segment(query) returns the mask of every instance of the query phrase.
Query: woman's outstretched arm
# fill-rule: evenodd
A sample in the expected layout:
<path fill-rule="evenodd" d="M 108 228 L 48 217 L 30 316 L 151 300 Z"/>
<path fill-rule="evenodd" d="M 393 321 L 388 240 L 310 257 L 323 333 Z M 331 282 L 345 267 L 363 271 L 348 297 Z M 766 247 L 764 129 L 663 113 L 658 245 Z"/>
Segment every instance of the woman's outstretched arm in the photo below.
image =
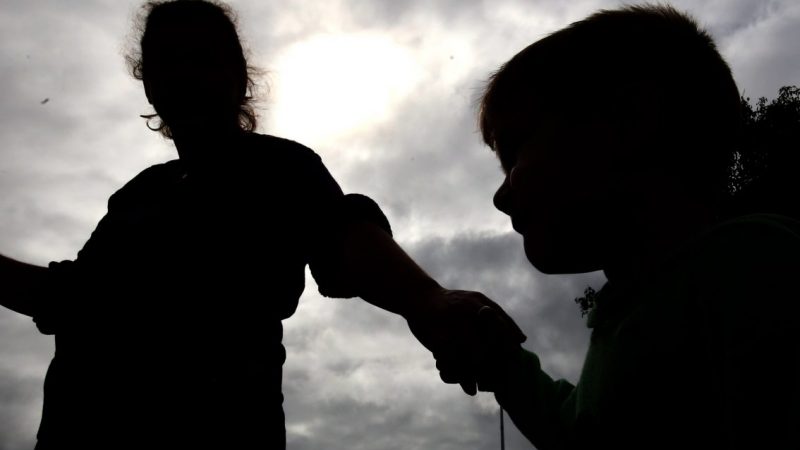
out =
<path fill-rule="evenodd" d="M 36 296 L 34 292 L 42 288 L 47 281 L 47 268 L 20 262 L 0 254 L 0 283 L 2 283 L 2 291 L 0 291 L 0 305 L 24 315 L 33 316 L 39 309 L 35 303 Z"/>
<path fill-rule="evenodd" d="M 308 173 L 300 187 L 306 191 L 307 216 L 303 222 L 308 228 L 310 256 L 309 264 L 321 294 L 327 297 L 344 298 L 359 297 L 380 308 L 400 315 L 406 319 L 413 334 L 433 355 L 438 364 L 448 368 L 440 373 L 444 382 L 458 382 L 467 393 L 475 394 L 477 390 L 477 371 L 480 361 L 476 356 L 488 350 L 498 351 L 517 347 L 526 337 L 502 308 L 479 292 L 447 289 L 426 273 L 394 240 L 388 219 L 373 200 L 358 194 L 345 195 L 322 163 L 318 155 L 306 149 Z M 482 321 L 496 324 L 492 329 L 499 331 L 490 336 L 480 332 Z"/>
<path fill-rule="evenodd" d="M 354 222 L 349 224 L 345 239 L 341 275 L 362 299 L 380 308 L 403 316 L 407 321 L 412 332 L 419 341 L 432 352 L 440 365 L 446 366 L 449 370 L 440 372 L 445 382 L 459 383 L 466 392 L 473 395 L 477 392 L 477 355 L 488 348 L 496 352 L 515 347 L 525 340 L 525 336 L 510 317 L 495 303 L 479 292 L 446 289 L 423 271 L 383 229 L 370 222 Z M 493 336 L 485 336 L 479 329 L 481 320 L 489 320 L 495 323 L 492 329 L 496 331 Z"/>

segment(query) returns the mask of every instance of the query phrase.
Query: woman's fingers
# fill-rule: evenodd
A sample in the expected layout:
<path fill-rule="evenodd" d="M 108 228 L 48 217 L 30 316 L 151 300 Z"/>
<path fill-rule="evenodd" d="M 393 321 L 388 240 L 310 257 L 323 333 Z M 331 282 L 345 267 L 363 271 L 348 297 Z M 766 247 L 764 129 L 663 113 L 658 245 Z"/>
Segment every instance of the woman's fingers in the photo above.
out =
<path fill-rule="evenodd" d="M 464 392 L 472 396 L 476 395 L 477 391 L 477 383 L 471 370 L 467 369 L 461 361 L 447 360 L 437 360 L 436 366 L 439 371 L 441 380 L 448 384 L 459 384 Z"/>

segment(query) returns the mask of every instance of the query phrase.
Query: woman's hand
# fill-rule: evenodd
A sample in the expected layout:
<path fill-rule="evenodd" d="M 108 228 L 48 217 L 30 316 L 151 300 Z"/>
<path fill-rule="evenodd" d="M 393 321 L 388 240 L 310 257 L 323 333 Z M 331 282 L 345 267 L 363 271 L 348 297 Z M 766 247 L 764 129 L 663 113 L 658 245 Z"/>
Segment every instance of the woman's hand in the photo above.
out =
<path fill-rule="evenodd" d="M 405 315 L 413 334 L 435 357 L 442 381 L 453 384 L 458 383 L 467 394 L 474 396 L 478 389 L 491 391 L 493 366 L 496 356 L 515 351 L 526 338 L 520 329 L 501 307 L 481 293 L 477 292 L 439 288 L 433 289 L 411 309 Z"/>

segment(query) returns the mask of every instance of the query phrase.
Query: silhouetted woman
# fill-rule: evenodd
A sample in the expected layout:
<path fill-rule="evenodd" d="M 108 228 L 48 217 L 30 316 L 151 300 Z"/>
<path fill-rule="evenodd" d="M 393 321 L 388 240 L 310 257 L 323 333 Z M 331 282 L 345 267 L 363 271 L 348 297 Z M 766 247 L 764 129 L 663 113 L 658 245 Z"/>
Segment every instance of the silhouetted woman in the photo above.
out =
<path fill-rule="evenodd" d="M 285 445 L 280 369 L 285 358 L 281 320 L 291 316 L 304 287 L 304 267 L 309 263 L 323 295 L 361 298 L 407 318 L 416 336 L 431 350 L 442 351 L 443 299 L 471 313 L 491 302 L 478 294 L 444 290 L 413 263 L 391 239 L 388 222 L 375 203 L 363 196 L 344 195 L 314 152 L 292 141 L 253 133 L 256 120 L 247 98 L 251 79 L 230 11 L 207 1 L 148 2 L 139 53 L 131 59 L 134 75 L 143 81 L 146 94 L 158 115 L 158 130 L 174 141 L 180 159 L 149 167 L 109 198 L 107 213 L 76 258 L 41 268 L 0 257 L 0 275 L 6 289 L 2 305 L 33 317 L 42 332 L 56 334 L 56 352 L 45 381 L 44 409 L 36 449 L 155 448 L 282 449 Z"/>

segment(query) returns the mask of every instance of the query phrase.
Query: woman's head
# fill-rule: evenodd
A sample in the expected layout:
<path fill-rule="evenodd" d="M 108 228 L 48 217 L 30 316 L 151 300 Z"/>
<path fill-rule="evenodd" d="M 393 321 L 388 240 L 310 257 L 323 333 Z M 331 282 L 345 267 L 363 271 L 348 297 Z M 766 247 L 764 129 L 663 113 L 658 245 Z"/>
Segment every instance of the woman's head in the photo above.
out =
<path fill-rule="evenodd" d="M 256 127 L 256 117 L 252 106 L 250 93 L 254 85 L 251 75 L 253 69 L 248 65 L 236 30 L 235 19 L 231 9 L 222 4 L 203 0 L 174 0 L 170 1 L 148 1 L 142 8 L 142 14 L 137 22 L 138 40 L 136 48 L 127 58 L 133 76 L 143 82 L 148 100 L 153 106 L 160 121 L 152 129 L 160 131 L 165 137 L 172 137 L 175 132 L 214 128 L 236 128 L 250 132 Z M 151 120 L 157 116 L 144 116 Z"/>

